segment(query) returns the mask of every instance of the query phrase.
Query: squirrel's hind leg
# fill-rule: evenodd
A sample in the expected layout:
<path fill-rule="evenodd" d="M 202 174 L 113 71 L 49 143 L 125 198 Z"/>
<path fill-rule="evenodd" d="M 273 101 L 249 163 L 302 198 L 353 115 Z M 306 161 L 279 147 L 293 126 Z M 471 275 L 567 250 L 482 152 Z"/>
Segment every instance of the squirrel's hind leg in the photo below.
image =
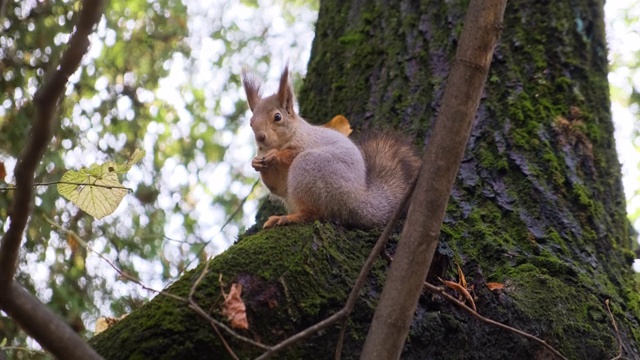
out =
<path fill-rule="evenodd" d="M 263 226 L 263 230 L 277 226 L 281 226 L 293 224 L 304 223 L 309 222 L 317 218 L 311 214 L 303 212 L 299 212 L 293 214 L 277 216 L 270 216 Z"/>

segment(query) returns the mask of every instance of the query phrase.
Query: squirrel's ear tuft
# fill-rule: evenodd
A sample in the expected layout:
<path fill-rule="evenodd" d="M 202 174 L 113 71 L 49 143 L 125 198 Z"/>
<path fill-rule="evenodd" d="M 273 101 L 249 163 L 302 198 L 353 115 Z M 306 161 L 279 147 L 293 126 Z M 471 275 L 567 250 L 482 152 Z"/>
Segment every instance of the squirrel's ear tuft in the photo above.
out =
<path fill-rule="evenodd" d="M 288 64 L 287 62 L 283 71 L 280 79 L 279 88 L 277 94 L 279 105 L 283 107 L 289 114 L 294 114 L 293 104 L 294 100 L 293 93 L 293 89 L 289 82 L 289 77 Z"/>
<path fill-rule="evenodd" d="M 242 80 L 250 109 L 253 111 L 258 102 L 261 100 L 260 89 L 260 83 L 252 74 L 248 72 L 246 68 L 243 68 L 242 73 Z"/>

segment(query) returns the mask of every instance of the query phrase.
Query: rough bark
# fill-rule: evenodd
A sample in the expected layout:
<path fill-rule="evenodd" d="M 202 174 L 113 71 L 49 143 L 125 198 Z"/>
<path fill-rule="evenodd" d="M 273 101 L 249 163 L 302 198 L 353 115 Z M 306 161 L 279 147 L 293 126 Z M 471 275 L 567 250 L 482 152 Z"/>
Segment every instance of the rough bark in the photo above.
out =
<path fill-rule="evenodd" d="M 610 298 L 626 357 L 640 359 L 640 298 L 632 282 L 630 244 L 609 105 L 602 1 L 589 0 L 556 1 L 518 0 L 508 2 L 502 37 L 495 54 L 485 92 L 447 212 L 431 276 L 454 277 L 455 260 L 461 265 L 478 298 L 476 303 L 481 314 L 541 337 L 571 359 L 612 359 L 618 352 L 616 336 L 603 302 Z M 396 127 L 411 133 L 419 144 L 428 138 L 430 123 L 436 114 L 466 6 L 465 1 L 322 1 L 307 80 L 299 97 L 302 115 L 318 122 L 344 112 L 359 133 L 373 127 Z M 246 237 L 210 263 L 211 272 L 200 287 L 197 298 L 204 308 L 218 310 L 221 302 L 218 277 L 244 284 L 251 328 L 245 335 L 273 344 L 340 308 L 375 235 L 324 224 L 314 224 L 260 232 Z M 548 359 L 546 350 L 518 336 L 479 322 L 437 296 L 425 294 L 421 299 L 401 358 L 408 359 Z M 226 353 L 208 323 L 174 300 L 160 296 L 91 342 L 107 358 L 224 358 Z M 351 319 L 343 356 L 354 359 L 359 354 L 384 277 L 385 263 L 378 263 Z M 332 358 L 338 329 L 333 328 L 282 354 L 281 358 Z M 186 296 L 198 272 L 189 273 L 168 290 Z M 230 341 L 242 359 L 260 353 L 249 346 Z M 484 285 L 489 281 L 505 283 L 503 291 L 491 292 Z"/>

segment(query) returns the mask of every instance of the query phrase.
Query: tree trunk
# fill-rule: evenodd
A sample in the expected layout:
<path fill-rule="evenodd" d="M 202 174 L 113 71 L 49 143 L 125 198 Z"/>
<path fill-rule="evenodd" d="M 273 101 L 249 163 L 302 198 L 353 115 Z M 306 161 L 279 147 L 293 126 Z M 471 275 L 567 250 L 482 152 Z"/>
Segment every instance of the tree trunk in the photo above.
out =
<path fill-rule="evenodd" d="M 630 264 L 633 259 L 609 108 L 606 48 L 601 0 L 544 1 L 522 0 L 508 3 L 503 32 L 449 206 L 430 278 L 455 278 L 455 262 L 459 263 L 475 291 L 478 313 L 540 337 L 570 359 L 609 359 L 619 354 L 617 336 L 603 302 L 610 299 L 625 356 L 640 359 L 640 298 L 634 286 Z M 303 117 L 320 122 L 343 112 L 359 133 L 382 126 L 403 129 L 421 143 L 428 139 L 430 124 L 436 113 L 466 7 L 466 1 L 399 2 L 322 1 L 307 79 L 299 98 Z M 317 223 L 263 231 L 246 237 L 210 262 L 210 272 L 198 288 L 196 301 L 219 318 L 220 298 L 219 272 L 225 281 L 243 284 L 251 329 L 242 334 L 272 345 L 339 310 L 377 234 Z M 547 349 L 519 336 L 476 320 L 440 297 L 425 293 L 419 304 L 402 357 L 406 359 L 541 359 L 551 357 Z M 107 358 L 229 358 L 211 326 L 180 302 L 160 296 L 91 342 Z M 343 357 L 358 357 L 384 278 L 386 264 L 379 260 L 350 319 Z M 336 325 L 280 354 L 278 358 L 332 359 L 339 329 Z M 201 268 L 184 276 L 167 291 L 186 296 Z M 241 359 L 257 356 L 261 351 L 225 336 Z M 504 289 L 492 292 L 485 287 L 487 282 L 502 282 Z"/>

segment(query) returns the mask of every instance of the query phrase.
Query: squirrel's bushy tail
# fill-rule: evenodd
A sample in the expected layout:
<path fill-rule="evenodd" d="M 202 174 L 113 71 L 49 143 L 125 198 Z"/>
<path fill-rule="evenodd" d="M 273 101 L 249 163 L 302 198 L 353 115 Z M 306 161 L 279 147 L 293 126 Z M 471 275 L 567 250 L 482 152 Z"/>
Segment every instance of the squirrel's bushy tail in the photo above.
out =
<path fill-rule="evenodd" d="M 413 145 L 408 138 L 398 133 L 384 131 L 371 133 L 360 139 L 357 143 L 362 153 L 365 163 L 367 174 L 368 199 L 372 200 L 370 207 L 363 204 L 362 211 L 370 214 L 364 214 L 363 218 L 373 220 L 375 226 L 384 226 L 391 216 L 419 170 L 421 161 Z M 379 208 L 380 204 L 388 205 L 383 209 Z M 384 197 L 387 201 L 377 201 Z"/>

